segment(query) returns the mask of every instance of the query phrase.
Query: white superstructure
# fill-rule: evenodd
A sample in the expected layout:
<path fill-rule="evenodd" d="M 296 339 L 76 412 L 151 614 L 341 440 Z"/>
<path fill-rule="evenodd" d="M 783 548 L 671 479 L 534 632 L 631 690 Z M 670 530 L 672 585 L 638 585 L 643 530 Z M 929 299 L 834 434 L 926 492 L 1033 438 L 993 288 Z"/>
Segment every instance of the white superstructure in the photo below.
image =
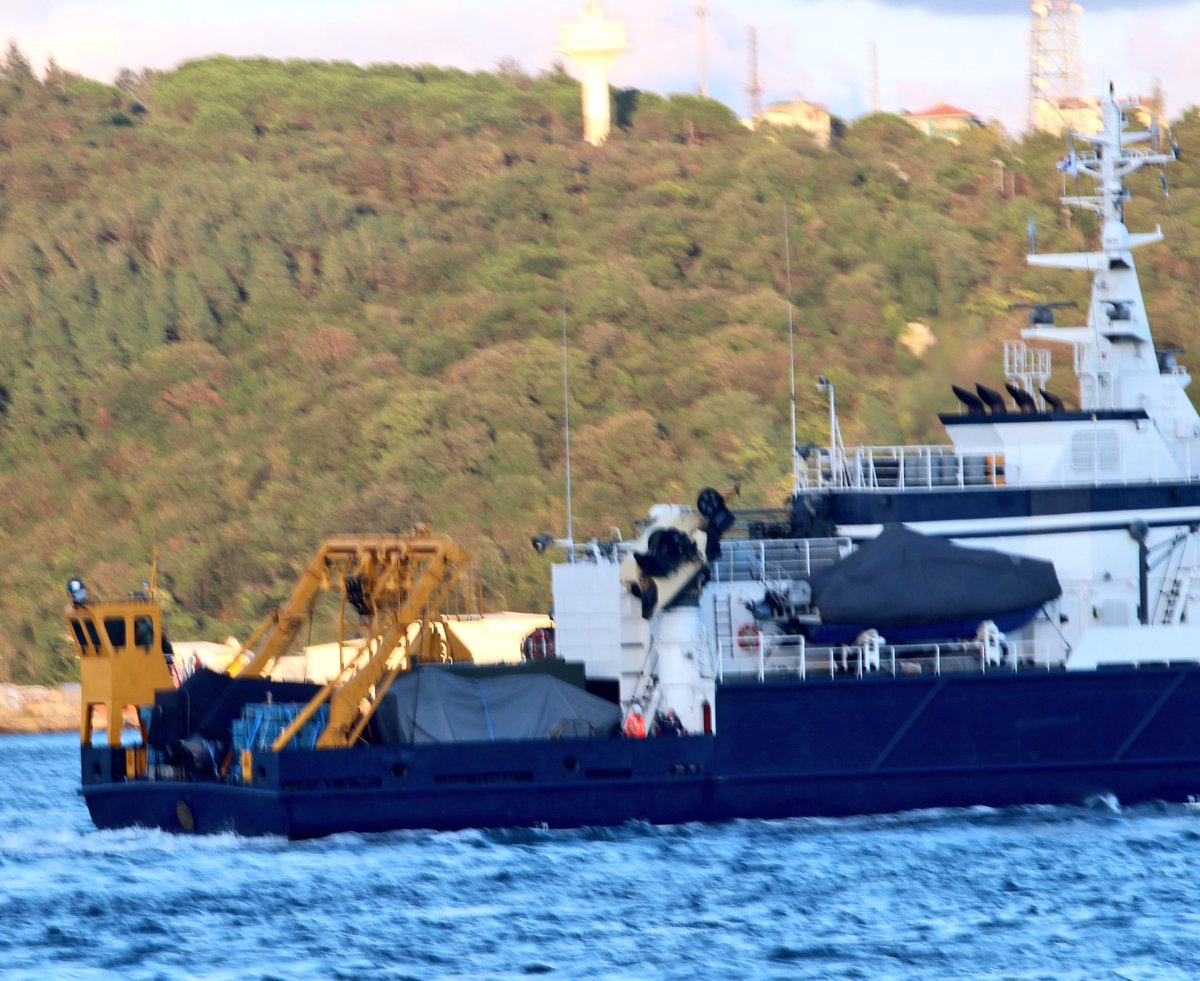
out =
<path fill-rule="evenodd" d="M 1191 380 L 1172 349 L 1156 349 L 1133 258 L 1133 250 L 1162 240 L 1161 230 L 1132 234 L 1125 225 L 1126 177 L 1146 166 L 1165 167 L 1177 156 L 1143 147 L 1151 135 L 1127 132 L 1123 104 L 1111 93 L 1102 101 L 1103 131 L 1076 135 L 1077 147 L 1058 169 L 1096 182 L 1096 194 L 1062 199 L 1099 217 L 1102 232 L 1095 252 L 1028 256 L 1030 265 L 1088 272 L 1093 281 L 1083 325 L 1054 327 L 1053 304 L 1034 305 L 1023 339 L 1004 346 L 1007 395 L 977 385 L 978 394 L 955 388 L 965 410 L 942 418 L 950 445 L 842 448 L 831 389 L 831 443 L 797 455 L 796 496 L 784 527 L 749 526 L 762 537 L 723 541 L 695 579 L 687 566 L 688 590 L 673 581 L 666 599 L 653 609 L 620 587 L 619 561 L 624 556 L 627 587 L 632 560 L 657 528 L 683 528 L 704 549 L 706 518 L 684 507 L 659 511 L 637 543 L 601 552 L 583 549 L 555 571 L 555 601 L 561 653 L 619 681 L 621 699 L 676 709 L 690 730 L 710 722 L 714 686 L 731 673 L 765 678 L 777 670 L 803 677 L 962 670 L 1092 670 L 1104 665 L 1200 660 L 1200 418 L 1185 391 Z M 817 643 L 830 625 L 808 583 L 893 523 L 964 546 L 1052 564 L 1062 595 L 1040 604 L 1005 636 L 986 615 L 945 627 L 949 635 L 899 647 L 869 622 L 853 642 Z M 1025 343 L 1040 341 L 1071 346 L 1080 408 L 1070 410 L 1049 390 L 1050 354 Z M 600 591 L 614 611 L 599 616 Z"/>

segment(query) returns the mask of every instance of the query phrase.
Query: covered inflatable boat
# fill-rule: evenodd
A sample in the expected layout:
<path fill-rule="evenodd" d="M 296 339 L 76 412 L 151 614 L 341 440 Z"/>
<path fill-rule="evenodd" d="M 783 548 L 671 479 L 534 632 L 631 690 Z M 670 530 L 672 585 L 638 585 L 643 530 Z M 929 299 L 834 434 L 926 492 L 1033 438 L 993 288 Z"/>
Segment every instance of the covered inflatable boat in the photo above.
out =
<path fill-rule="evenodd" d="M 902 525 L 886 525 L 878 537 L 861 545 L 853 554 L 811 577 L 812 603 L 819 610 L 822 623 L 814 632 L 815 638 L 828 643 L 852 643 L 864 630 L 876 629 L 894 644 L 945 638 L 973 637 L 981 622 L 989 619 L 1006 632 L 1027 623 L 1044 604 L 1057 598 L 1063 592 L 1052 563 L 991 550 L 964 547 L 941 538 L 924 536 Z"/>

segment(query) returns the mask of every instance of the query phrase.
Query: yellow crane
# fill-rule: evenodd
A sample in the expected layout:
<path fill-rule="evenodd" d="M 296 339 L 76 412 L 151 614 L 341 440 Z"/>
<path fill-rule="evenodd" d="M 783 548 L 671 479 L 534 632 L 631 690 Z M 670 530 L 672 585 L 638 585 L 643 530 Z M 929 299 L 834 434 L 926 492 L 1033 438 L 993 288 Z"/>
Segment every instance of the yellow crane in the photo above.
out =
<path fill-rule="evenodd" d="M 409 667 L 410 654 L 428 641 L 431 626 L 469 560 L 466 552 L 452 539 L 420 525 L 404 536 L 341 536 L 327 539 L 314 555 L 286 603 L 264 620 L 229 666 L 229 674 L 256 677 L 265 674 L 277 658 L 287 653 L 322 593 L 338 589 L 343 600 L 339 619 L 339 639 L 343 637 L 345 605 L 349 604 L 369 623 L 366 643 L 311 700 L 273 744 L 272 750 L 281 751 L 324 704 L 329 704 L 329 721 L 316 742 L 317 748 L 342 748 L 355 744 L 396 675 Z"/>
<path fill-rule="evenodd" d="M 339 640 L 344 640 L 346 605 L 351 606 L 366 625 L 367 640 L 335 677 L 318 692 L 271 747 L 278 752 L 328 702 L 330 720 L 316 742 L 317 748 L 340 748 L 355 744 L 396 676 L 441 643 L 432 628 L 470 558 L 452 538 L 419 525 L 406 535 L 350 535 L 328 538 L 315 553 L 286 602 L 266 618 L 243 645 L 227 671 L 232 676 L 259 677 L 265 675 L 277 659 L 290 651 L 300 629 L 311 617 L 321 594 L 337 590 L 341 597 L 338 628 Z M 143 707 L 153 705 L 155 691 L 171 689 L 173 682 L 166 662 L 160 610 L 152 592 L 109 603 L 90 602 L 82 580 L 74 579 L 67 586 L 72 599 L 65 616 L 82 663 L 83 709 L 80 732 L 85 743 L 90 740 L 94 706 L 102 704 L 108 708 L 109 745 L 119 745 L 122 711 L 126 706 Z"/>

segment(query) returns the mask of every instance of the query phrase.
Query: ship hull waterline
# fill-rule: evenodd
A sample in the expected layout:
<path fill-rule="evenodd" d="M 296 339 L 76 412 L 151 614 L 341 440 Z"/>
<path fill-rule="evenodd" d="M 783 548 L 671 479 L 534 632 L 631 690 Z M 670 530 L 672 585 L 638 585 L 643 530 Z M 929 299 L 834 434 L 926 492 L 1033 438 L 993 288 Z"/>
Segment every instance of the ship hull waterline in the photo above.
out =
<path fill-rule="evenodd" d="M 830 817 L 971 806 L 1077 805 L 1112 795 L 1124 806 L 1151 801 L 1183 802 L 1200 789 L 1200 669 L 1145 668 L 1094 672 L 1034 672 L 724 684 L 717 692 L 719 735 L 637 740 L 610 738 L 412 746 L 380 746 L 338 751 L 289 751 L 256 755 L 253 786 L 194 781 L 112 780 L 104 766 L 117 766 L 123 751 L 85 746 L 83 796 L 98 828 L 151 827 L 177 832 L 263 834 L 308 838 L 338 833 L 420 829 L 613 826 L 636 820 L 656 824 L 816 816 Z"/>

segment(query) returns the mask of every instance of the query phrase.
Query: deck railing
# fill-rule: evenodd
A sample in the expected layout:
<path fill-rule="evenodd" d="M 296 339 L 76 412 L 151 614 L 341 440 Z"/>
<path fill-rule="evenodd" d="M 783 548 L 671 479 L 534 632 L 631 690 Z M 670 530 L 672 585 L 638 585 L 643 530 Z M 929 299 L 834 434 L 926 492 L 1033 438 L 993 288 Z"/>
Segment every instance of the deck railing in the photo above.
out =
<path fill-rule="evenodd" d="M 829 487 L 879 491 L 888 490 L 962 488 L 1004 486 L 1006 479 L 1006 453 L 1002 450 L 989 453 L 964 453 L 951 446 L 861 446 L 848 450 L 832 463 L 828 451 L 819 452 L 801 463 L 799 476 L 802 487 L 818 489 Z"/>
<path fill-rule="evenodd" d="M 1061 449 L 1061 457 L 1050 466 L 1048 476 L 1045 447 L 1023 453 L 1020 448 L 980 448 L 966 451 L 947 445 L 863 446 L 848 449 L 831 459 L 828 449 L 814 450 L 807 459 L 798 460 L 797 483 L 804 490 L 845 489 L 871 492 L 926 491 L 951 489 L 982 490 L 1006 486 L 1047 487 L 1141 483 L 1153 484 L 1194 480 L 1189 447 L 1185 447 L 1183 460 L 1178 462 L 1161 442 L 1141 446 L 1103 436 L 1111 431 L 1099 426 L 1092 441 L 1077 442 Z"/>
<path fill-rule="evenodd" d="M 788 539 L 737 539 L 721 541 L 721 555 L 710 565 L 711 577 L 714 582 L 795 580 L 808 578 L 813 572 L 837 562 L 850 551 L 851 543 L 848 538 Z"/>
<path fill-rule="evenodd" d="M 753 678 L 759 681 L 787 679 L 889 677 L 953 674 L 977 674 L 1035 669 L 1050 670 L 1062 667 L 1061 657 L 1055 657 L 1047 642 L 1005 640 L 998 652 L 982 642 L 968 641 L 905 645 L 868 645 L 813 646 L 802 635 L 770 636 L 759 634 L 757 648 L 748 649 L 721 638 L 717 644 L 718 678 L 723 681 L 727 678 Z"/>

